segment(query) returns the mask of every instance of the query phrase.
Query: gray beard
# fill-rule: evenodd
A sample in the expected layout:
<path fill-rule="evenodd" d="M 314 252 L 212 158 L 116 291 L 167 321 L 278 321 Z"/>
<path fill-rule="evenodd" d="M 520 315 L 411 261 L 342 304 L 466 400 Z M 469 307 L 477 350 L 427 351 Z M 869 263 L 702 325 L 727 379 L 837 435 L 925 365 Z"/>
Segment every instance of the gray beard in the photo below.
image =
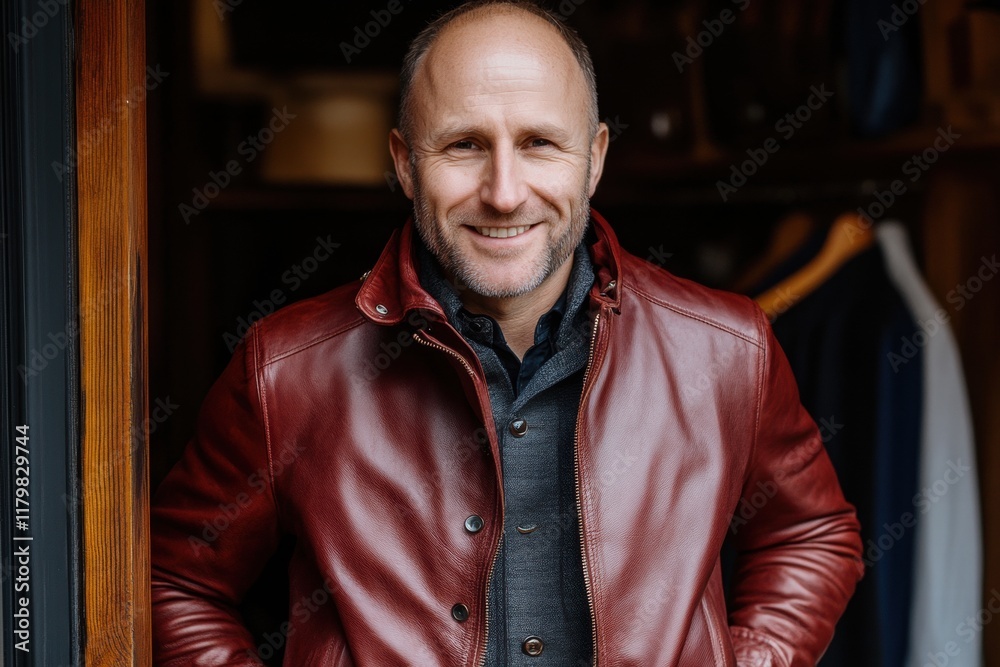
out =
<path fill-rule="evenodd" d="M 482 296 L 490 298 L 506 298 L 520 296 L 535 289 L 570 258 L 583 238 L 589 221 L 590 201 L 586 188 L 589 181 L 591 164 L 589 158 L 584 188 L 577 199 L 577 211 L 567 227 L 547 248 L 541 259 L 531 267 L 531 275 L 524 283 L 506 288 L 490 284 L 477 266 L 462 255 L 460 249 L 444 235 L 425 198 L 416 167 L 412 168 L 414 195 L 414 217 L 417 231 L 421 239 L 451 278 L 457 290 L 469 289 Z M 458 224 L 481 226 L 515 226 L 528 225 L 538 221 L 538 216 L 531 217 L 530 212 L 519 209 L 513 213 L 497 215 L 485 214 L 459 214 L 452 221 L 456 230 Z"/>

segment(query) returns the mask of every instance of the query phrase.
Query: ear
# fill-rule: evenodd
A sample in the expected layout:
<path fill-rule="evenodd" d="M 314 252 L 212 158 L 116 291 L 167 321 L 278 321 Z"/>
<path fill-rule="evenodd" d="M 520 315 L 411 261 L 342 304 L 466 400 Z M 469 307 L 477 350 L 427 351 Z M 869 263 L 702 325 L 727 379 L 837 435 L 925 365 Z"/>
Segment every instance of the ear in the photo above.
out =
<path fill-rule="evenodd" d="M 605 159 L 609 144 L 609 130 L 606 123 L 601 122 L 596 133 L 591 145 L 591 171 L 589 187 L 589 196 L 593 196 L 602 175 Z"/>
<path fill-rule="evenodd" d="M 402 186 L 404 192 L 409 199 L 413 199 L 413 183 L 410 160 L 410 149 L 398 128 L 394 128 L 390 133 L 389 138 L 389 147 L 393 160 L 398 180 Z"/>

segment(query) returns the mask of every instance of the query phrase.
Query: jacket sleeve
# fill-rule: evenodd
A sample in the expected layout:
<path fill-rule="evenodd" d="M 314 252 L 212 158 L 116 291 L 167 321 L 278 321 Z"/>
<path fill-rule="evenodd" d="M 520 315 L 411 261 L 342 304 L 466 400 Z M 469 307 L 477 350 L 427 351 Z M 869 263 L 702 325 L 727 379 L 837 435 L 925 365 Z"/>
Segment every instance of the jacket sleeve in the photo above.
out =
<path fill-rule="evenodd" d="M 257 374 L 257 329 L 255 325 L 236 349 L 225 371 L 212 387 L 201 408 L 195 433 L 182 456 L 156 491 L 151 508 L 151 563 L 154 666 L 233 666 L 260 665 L 253 639 L 235 608 L 276 549 L 279 538 L 276 502 L 270 473 L 267 432 Z"/>
<path fill-rule="evenodd" d="M 790 366 L 761 310 L 757 310 L 765 341 L 760 362 L 758 414 L 755 439 L 742 494 L 729 530 L 738 553 L 731 594 L 730 627 L 739 667 L 814 667 L 830 643 L 836 624 L 863 573 L 861 538 L 854 508 L 845 500 L 816 424 L 800 403 L 798 391 Z"/>

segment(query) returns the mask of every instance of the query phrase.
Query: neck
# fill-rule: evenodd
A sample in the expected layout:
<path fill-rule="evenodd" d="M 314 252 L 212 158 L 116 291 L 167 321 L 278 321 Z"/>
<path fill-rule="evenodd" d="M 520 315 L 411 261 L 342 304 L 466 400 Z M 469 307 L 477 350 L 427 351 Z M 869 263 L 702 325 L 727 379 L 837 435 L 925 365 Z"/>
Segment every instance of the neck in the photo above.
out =
<path fill-rule="evenodd" d="M 567 286 L 574 262 L 573 254 L 562 265 L 553 272 L 534 290 L 518 296 L 497 298 L 485 296 L 466 289 L 460 295 L 464 307 L 471 312 L 491 316 L 500 326 L 508 345 L 518 358 L 522 359 L 524 354 L 534 343 L 534 334 L 539 318 L 553 307 Z"/>

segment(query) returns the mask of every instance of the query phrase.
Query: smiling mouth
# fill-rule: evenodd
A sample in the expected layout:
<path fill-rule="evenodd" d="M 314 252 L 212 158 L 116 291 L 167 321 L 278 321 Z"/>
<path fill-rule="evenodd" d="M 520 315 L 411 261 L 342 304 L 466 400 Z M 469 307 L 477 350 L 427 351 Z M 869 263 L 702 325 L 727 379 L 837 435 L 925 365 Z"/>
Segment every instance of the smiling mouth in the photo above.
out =
<path fill-rule="evenodd" d="M 528 226 L 508 227 L 473 227 L 480 235 L 492 238 L 510 238 L 522 234 L 530 229 L 535 225 L 526 225 Z"/>

